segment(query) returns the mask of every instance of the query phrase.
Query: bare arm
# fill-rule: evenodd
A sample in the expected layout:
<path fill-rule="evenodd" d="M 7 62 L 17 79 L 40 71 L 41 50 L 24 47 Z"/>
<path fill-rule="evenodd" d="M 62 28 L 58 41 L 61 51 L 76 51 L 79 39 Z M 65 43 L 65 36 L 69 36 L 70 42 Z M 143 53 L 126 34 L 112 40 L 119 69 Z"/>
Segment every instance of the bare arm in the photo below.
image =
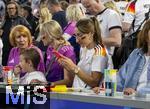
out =
<path fill-rule="evenodd" d="M 92 72 L 91 75 L 84 72 L 85 71 L 80 70 L 77 75 L 78 77 L 88 85 L 93 88 L 99 86 L 100 80 L 101 82 L 103 75 L 102 77 L 102 73 L 98 72 Z"/>
<path fill-rule="evenodd" d="M 122 28 L 123 32 L 128 32 L 130 30 L 131 26 L 131 24 L 129 23 L 123 22 L 122 24 Z"/>
<path fill-rule="evenodd" d="M 101 72 L 91 72 L 91 74 L 89 74 L 85 72 L 81 69 L 80 69 L 77 74 L 78 77 L 88 85 L 91 87 L 95 87 L 99 85 L 99 83 L 102 78 L 103 77 Z M 64 57 L 58 60 L 60 64 L 61 63 L 63 62 L 63 66 L 68 72 L 72 74 L 73 73 L 74 75 L 75 71 L 75 68 L 78 68 L 78 66 L 72 62 L 72 60 L 66 57 Z"/>
<path fill-rule="evenodd" d="M 114 46 L 119 47 L 121 44 L 122 37 L 121 34 L 121 29 L 119 28 L 113 28 L 115 29 L 111 29 L 110 32 L 110 36 L 109 37 L 105 37 L 102 39 L 104 44 L 107 46 Z"/>

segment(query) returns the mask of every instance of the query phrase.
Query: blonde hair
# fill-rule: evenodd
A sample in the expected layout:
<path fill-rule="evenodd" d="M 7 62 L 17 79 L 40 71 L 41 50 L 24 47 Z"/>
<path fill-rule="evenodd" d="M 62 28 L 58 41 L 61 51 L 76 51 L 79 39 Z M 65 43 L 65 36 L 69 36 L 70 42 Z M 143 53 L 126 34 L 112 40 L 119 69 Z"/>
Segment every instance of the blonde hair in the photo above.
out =
<path fill-rule="evenodd" d="M 52 21 L 52 15 L 47 7 L 42 7 L 40 10 L 40 15 L 39 24 L 36 29 L 37 30 L 38 28 L 40 32 L 41 31 L 42 25 L 45 23 L 50 21 L 51 19 Z M 36 40 L 39 41 L 40 41 L 40 37 L 38 36 Z"/>
<path fill-rule="evenodd" d="M 10 33 L 9 38 L 10 42 L 12 46 L 17 46 L 15 38 L 21 35 L 26 36 L 28 39 L 28 45 L 31 45 L 32 43 L 32 38 L 30 30 L 26 27 L 22 25 L 18 25 L 14 27 L 13 27 Z"/>
<path fill-rule="evenodd" d="M 46 35 L 48 35 L 51 40 L 56 40 L 65 42 L 64 41 L 66 40 L 62 37 L 63 33 L 62 28 L 61 27 L 57 21 L 52 20 L 43 24 L 41 29 L 41 33 L 46 33 Z"/>
<path fill-rule="evenodd" d="M 109 1 L 105 3 L 104 2 L 104 6 L 113 10 L 120 14 L 120 13 L 117 7 L 113 1 Z"/>
<path fill-rule="evenodd" d="M 52 18 L 52 14 L 50 13 L 48 8 L 46 7 L 44 7 L 40 9 L 40 22 L 42 23 L 49 22 Z"/>
<path fill-rule="evenodd" d="M 66 10 L 69 5 L 69 3 L 65 1 L 60 1 L 61 8 L 65 11 L 66 11 Z"/>
<path fill-rule="evenodd" d="M 66 10 L 66 17 L 68 21 L 77 21 L 81 19 L 85 14 L 84 12 L 78 4 L 72 4 L 68 6 Z"/>

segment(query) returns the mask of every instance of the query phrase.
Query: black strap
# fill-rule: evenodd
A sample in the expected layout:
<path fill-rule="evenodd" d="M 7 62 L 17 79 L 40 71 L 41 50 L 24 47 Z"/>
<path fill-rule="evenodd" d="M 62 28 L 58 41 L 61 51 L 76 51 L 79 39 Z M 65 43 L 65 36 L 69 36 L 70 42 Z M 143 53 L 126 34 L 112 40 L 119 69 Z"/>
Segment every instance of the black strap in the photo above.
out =
<path fill-rule="evenodd" d="M 67 28 L 71 25 L 71 21 L 63 30 L 63 32 L 66 32 L 64 31 L 68 29 Z"/>
<path fill-rule="evenodd" d="M 136 31 L 134 29 L 135 17 L 132 23 L 133 31 Z M 132 1 L 134 2 L 135 5 L 137 1 L 137 0 Z"/>
<path fill-rule="evenodd" d="M 50 70 L 52 65 L 56 58 L 55 54 L 54 56 L 53 54 L 49 64 L 48 65 L 45 75 L 46 76 L 47 76 Z M 62 47 L 63 46 L 59 46 L 57 49 L 58 52 Z"/>
<path fill-rule="evenodd" d="M 142 22 L 140 26 L 139 26 L 137 30 L 130 35 L 128 36 L 131 36 L 133 38 L 137 37 L 134 35 L 132 35 L 139 31 L 141 27 L 144 23 L 145 21 L 149 19 L 150 9 L 149 7 L 149 11 L 146 13 L 145 14 L 145 18 Z"/>

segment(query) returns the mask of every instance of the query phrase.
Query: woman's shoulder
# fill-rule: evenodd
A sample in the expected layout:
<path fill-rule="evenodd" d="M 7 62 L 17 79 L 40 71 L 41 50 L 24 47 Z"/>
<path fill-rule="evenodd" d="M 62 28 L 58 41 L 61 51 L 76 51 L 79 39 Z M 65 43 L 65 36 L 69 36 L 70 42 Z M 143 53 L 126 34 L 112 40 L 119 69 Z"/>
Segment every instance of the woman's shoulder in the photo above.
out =
<path fill-rule="evenodd" d="M 39 71 L 34 71 L 30 73 L 28 73 L 27 79 L 26 77 L 27 83 L 30 83 L 32 80 L 37 79 L 41 81 L 45 81 L 46 83 L 46 79 L 43 73 Z"/>
<path fill-rule="evenodd" d="M 70 45 L 63 45 L 60 49 L 60 50 L 57 51 L 64 52 L 73 51 L 73 47 Z"/>
<path fill-rule="evenodd" d="M 45 78 L 44 74 L 40 71 L 34 71 L 28 74 L 28 78 L 32 79 L 31 80 L 36 78 L 36 79 L 40 78 L 38 79 L 42 78 L 41 79 L 44 77 Z"/>
<path fill-rule="evenodd" d="M 138 48 L 137 48 L 133 50 L 130 55 L 132 56 L 137 55 L 144 55 L 144 53 L 142 49 Z"/>
<path fill-rule="evenodd" d="M 45 75 L 40 71 L 34 71 L 30 73 L 28 74 L 30 75 L 34 75 L 32 76 L 37 75 Z"/>
<path fill-rule="evenodd" d="M 106 47 L 99 44 L 95 46 L 94 49 L 94 53 L 95 51 L 94 55 L 107 56 L 108 53 L 107 52 Z"/>
<path fill-rule="evenodd" d="M 13 47 L 10 52 L 11 53 L 19 53 L 19 51 L 20 51 L 18 47 Z"/>

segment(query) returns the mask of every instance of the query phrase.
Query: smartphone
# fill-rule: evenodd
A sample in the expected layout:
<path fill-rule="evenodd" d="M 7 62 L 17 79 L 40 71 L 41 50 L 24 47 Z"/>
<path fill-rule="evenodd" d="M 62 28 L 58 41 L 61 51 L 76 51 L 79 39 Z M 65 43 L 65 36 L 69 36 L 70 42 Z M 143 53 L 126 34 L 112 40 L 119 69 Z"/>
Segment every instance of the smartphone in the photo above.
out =
<path fill-rule="evenodd" d="M 58 58 L 62 58 L 61 54 L 59 52 L 55 50 L 53 50 L 52 53 Z"/>

